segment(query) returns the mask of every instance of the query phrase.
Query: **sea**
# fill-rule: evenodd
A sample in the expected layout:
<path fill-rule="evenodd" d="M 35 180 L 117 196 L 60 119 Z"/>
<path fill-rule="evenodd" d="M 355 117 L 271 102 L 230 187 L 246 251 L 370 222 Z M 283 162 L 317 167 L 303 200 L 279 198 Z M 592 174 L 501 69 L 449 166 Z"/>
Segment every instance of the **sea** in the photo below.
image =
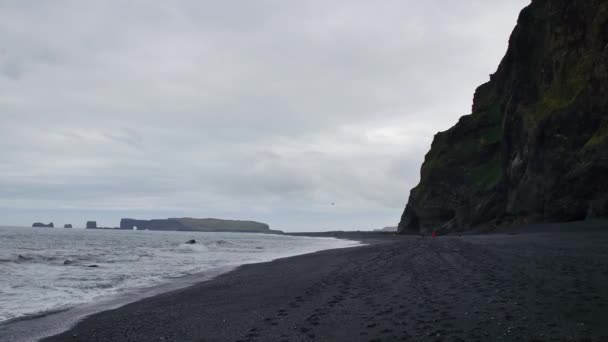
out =
<path fill-rule="evenodd" d="M 116 297 L 128 298 L 130 293 L 142 293 L 142 289 L 158 287 L 195 275 L 217 275 L 231 270 L 240 265 L 270 261 L 275 259 L 330 249 L 357 246 L 358 242 L 338 239 L 250 233 L 225 233 L 153 231 L 99 230 L 51 228 L 0 227 L 0 324 L 67 310 L 80 305 L 109 300 Z M 195 244 L 186 244 L 191 239 L 197 240 Z"/>

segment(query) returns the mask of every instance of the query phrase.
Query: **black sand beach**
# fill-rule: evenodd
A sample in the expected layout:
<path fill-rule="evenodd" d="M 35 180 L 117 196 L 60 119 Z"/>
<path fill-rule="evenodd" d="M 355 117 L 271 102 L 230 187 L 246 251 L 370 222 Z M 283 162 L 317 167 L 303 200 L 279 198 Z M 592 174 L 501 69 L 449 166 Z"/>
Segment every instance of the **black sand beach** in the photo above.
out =
<path fill-rule="evenodd" d="M 259 264 L 248 265 L 214 279 L 189 288 L 160 295 L 88 317 L 72 329 L 43 341 L 341 341 L 608 341 L 608 231 L 571 232 L 567 231 L 489 235 L 445 236 L 436 239 L 372 234 L 370 246 L 326 251 Z"/>

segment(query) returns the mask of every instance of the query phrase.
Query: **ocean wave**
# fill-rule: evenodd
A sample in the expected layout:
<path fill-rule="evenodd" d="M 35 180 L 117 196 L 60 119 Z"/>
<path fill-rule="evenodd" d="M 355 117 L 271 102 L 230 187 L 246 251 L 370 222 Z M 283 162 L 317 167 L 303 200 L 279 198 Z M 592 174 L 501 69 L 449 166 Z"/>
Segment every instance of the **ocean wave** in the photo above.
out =
<path fill-rule="evenodd" d="M 46 255 L 32 254 L 19 254 L 15 256 L 10 260 L 16 263 L 40 263 L 51 264 L 60 261 L 60 257 Z"/>
<path fill-rule="evenodd" d="M 152 235 L 126 231 L 44 230 L 15 229 L 8 232 L 16 238 L 0 240 L 0 289 L 3 293 L 3 301 L 0 307 L 0 321 L 45 310 L 91 302 L 101 297 L 123 293 L 168 282 L 172 279 L 225 267 L 232 267 L 246 263 L 269 261 L 278 258 L 353 244 L 347 242 L 329 239 L 311 239 L 295 237 L 229 233 L 209 233 L 185 234 L 181 232 L 156 232 Z M 196 244 L 185 243 L 190 239 L 196 239 Z M 0 236 L 7 233 L 0 227 Z"/>
<path fill-rule="evenodd" d="M 225 240 L 213 240 L 208 243 L 211 244 L 215 246 L 226 247 L 230 247 L 237 246 L 233 243 L 229 242 Z"/>
<path fill-rule="evenodd" d="M 183 244 L 179 244 L 176 250 L 177 252 L 186 253 L 198 253 L 207 252 L 209 251 L 208 247 L 202 244 L 191 244 L 181 243 Z"/>

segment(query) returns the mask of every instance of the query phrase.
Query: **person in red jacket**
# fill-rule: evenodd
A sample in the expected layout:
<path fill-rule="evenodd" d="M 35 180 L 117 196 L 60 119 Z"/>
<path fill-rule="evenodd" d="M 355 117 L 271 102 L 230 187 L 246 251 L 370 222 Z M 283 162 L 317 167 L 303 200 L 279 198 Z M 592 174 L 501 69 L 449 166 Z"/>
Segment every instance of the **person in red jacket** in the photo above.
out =
<path fill-rule="evenodd" d="M 432 232 L 432 237 L 434 240 L 437 236 L 437 233 L 434 229 Z"/>

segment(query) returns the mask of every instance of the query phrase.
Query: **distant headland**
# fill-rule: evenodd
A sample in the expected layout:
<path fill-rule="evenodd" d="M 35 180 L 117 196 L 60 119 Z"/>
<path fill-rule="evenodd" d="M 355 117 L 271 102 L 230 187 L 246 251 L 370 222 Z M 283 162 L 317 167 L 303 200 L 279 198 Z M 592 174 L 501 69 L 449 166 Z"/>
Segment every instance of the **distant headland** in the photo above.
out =
<path fill-rule="evenodd" d="M 247 232 L 264 233 L 281 234 L 284 232 L 277 230 L 271 230 L 269 224 L 253 221 L 229 220 L 210 218 L 199 219 L 195 218 L 179 218 L 153 219 L 147 220 L 127 218 L 123 218 L 120 222 L 120 227 L 104 227 L 98 226 L 96 221 L 87 221 L 85 225 L 86 229 L 101 229 L 124 230 L 146 230 L 169 231 L 227 232 Z M 31 227 L 43 227 L 54 228 L 53 222 L 47 224 L 36 222 Z M 65 224 L 63 228 L 72 228 L 72 224 Z"/>
<path fill-rule="evenodd" d="M 228 220 L 209 218 L 200 219 L 194 218 L 175 218 L 161 219 L 143 220 L 128 218 L 122 218 L 120 224 L 120 229 L 125 230 L 153 230 L 176 231 L 222 232 L 246 232 L 269 233 L 282 233 L 281 231 L 275 230 L 271 230 L 268 224 L 254 221 Z"/>

